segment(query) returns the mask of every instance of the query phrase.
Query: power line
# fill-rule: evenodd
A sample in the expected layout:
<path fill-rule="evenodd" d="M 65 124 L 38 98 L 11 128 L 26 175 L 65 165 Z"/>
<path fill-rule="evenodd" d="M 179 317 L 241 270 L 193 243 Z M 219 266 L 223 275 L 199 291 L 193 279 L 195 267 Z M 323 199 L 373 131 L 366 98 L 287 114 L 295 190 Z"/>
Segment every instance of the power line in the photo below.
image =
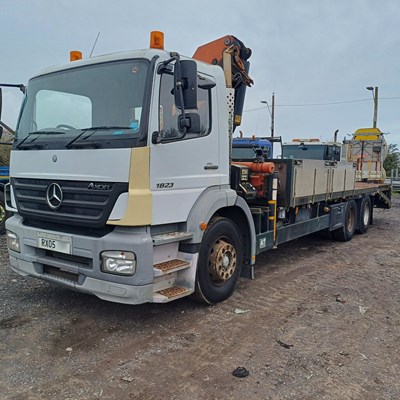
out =
<path fill-rule="evenodd" d="M 369 101 L 370 103 L 371 99 L 360 99 L 358 100 L 339 101 L 335 102 L 318 103 L 298 104 L 285 104 L 277 105 L 275 106 L 292 107 L 305 107 L 322 106 L 329 105 L 342 104 L 351 103 Z"/>
<path fill-rule="evenodd" d="M 372 101 L 372 99 L 358 99 L 356 100 L 338 101 L 334 102 L 318 103 L 296 104 L 275 104 L 275 107 L 306 107 L 323 106 L 332 105 L 343 104 L 354 103 L 359 102 Z M 396 96 L 392 97 L 379 97 L 379 100 L 387 100 L 400 99 L 400 96 Z M 247 109 L 249 110 L 244 110 L 244 112 L 254 111 L 262 109 L 265 109 L 265 107 L 257 107 L 259 108 Z"/>
<path fill-rule="evenodd" d="M 378 97 L 378 100 L 387 100 L 396 99 L 400 99 L 400 96 L 396 96 L 394 97 Z"/>

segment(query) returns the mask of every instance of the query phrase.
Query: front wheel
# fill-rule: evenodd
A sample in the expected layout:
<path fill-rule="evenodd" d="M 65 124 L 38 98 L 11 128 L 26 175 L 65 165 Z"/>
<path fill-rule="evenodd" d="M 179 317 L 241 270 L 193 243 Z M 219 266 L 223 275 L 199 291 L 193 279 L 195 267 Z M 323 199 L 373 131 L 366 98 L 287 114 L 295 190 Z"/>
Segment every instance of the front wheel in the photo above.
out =
<path fill-rule="evenodd" d="M 242 240 L 237 226 L 230 220 L 226 218 L 218 217 L 212 219 L 207 229 L 204 234 L 200 248 L 196 279 L 196 295 L 203 301 L 209 304 L 214 304 L 222 301 L 230 297 L 234 291 L 241 270 L 243 259 L 243 253 Z"/>

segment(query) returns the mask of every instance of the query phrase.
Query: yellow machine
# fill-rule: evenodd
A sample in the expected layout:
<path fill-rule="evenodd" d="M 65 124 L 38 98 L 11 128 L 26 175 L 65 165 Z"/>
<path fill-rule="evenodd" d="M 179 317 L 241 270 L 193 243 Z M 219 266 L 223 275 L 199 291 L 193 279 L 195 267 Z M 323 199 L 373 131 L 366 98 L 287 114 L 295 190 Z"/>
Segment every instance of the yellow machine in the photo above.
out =
<path fill-rule="evenodd" d="M 384 182 L 386 175 L 385 171 L 383 167 L 383 163 L 387 155 L 387 143 L 382 132 L 377 128 L 363 128 L 355 131 L 352 138 L 348 143 L 348 161 L 357 163 L 357 170 L 356 177 L 357 181 L 369 181 Z"/>

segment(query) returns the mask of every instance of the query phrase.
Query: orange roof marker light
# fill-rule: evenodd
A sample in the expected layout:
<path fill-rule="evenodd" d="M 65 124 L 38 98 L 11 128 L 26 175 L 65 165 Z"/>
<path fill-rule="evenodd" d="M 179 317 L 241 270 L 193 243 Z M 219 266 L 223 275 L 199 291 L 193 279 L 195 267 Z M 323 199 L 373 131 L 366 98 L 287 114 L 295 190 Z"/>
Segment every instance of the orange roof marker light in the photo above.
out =
<path fill-rule="evenodd" d="M 155 49 L 159 49 L 164 50 L 164 33 L 160 31 L 152 31 L 150 35 L 150 48 Z"/>
<path fill-rule="evenodd" d="M 82 58 L 82 52 L 78 51 L 70 51 L 70 59 L 71 63 L 73 61 L 81 60 Z"/>

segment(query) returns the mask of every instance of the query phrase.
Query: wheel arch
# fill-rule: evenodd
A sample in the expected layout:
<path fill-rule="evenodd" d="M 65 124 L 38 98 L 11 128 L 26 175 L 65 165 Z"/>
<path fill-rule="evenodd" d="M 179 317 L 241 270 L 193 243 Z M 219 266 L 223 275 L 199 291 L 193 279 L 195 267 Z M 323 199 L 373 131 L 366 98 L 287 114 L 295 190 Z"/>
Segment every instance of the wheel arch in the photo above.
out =
<path fill-rule="evenodd" d="M 204 223 L 208 224 L 213 217 L 217 216 L 221 216 L 229 219 L 236 224 L 241 235 L 243 243 L 243 251 L 246 262 L 252 265 L 255 263 L 256 243 L 256 236 L 254 222 L 249 208 L 246 202 L 241 197 L 237 196 L 236 192 L 228 187 L 223 189 L 219 187 L 207 189 L 197 200 L 189 214 L 187 222 L 187 230 L 194 233 L 191 243 L 200 243 L 205 232 L 200 228 L 200 224 Z"/>
<path fill-rule="evenodd" d="M 236 204 L 234 206 L 222 208 L 216 214 L 231 220 L 236 224 L 241 235 L 242 239 L 244 259 L 245 259 L 245 264 L 253 265 L 255 261 L 255 242 L 255 231 L 254 222 L 250 214 L 250 220 L 245 210 L 240 205 Z"/>

